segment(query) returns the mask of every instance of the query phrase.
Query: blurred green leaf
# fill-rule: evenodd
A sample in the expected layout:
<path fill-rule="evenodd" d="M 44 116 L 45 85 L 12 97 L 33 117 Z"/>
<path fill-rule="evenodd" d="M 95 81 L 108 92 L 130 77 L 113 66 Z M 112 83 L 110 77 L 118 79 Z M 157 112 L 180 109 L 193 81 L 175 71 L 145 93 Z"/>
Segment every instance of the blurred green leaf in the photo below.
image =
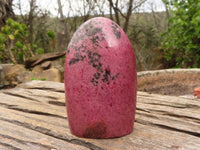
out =
<path fill-rule="evenodd" d="M 32 46 L 34 49 L 38 47 L 36 46 L 38 45 L 34 44 Z"/>
<path fill-rule="evenodd" d="M 42 78 L 39 80 L 44 81 L 46 80 L 46 78 Z"/>
<path fill-rule="evenodd" d="M 0 34 L 0 44 L 3 44 L 4 43 L 6 39 L 4 35 L 2 34 Z"/>
<path fill-rule="evenodd" d="M 18 59 L 21 61 L 23 61 L 23 53 L 22 52 L 18 52 L 17 55 L 18 55 Z"/>
<path fill-rule="evenodd" d="M 8 35 L 12 33 L 12 32 L 10 27 L 6 25 L 7 26 L 5 26 L 1 28 L 1 32 L 6 35 Z"/>
<path fill-rule="evenodd" d="M 15 44 L 16 48 L 21 49 L 23 48 L 23 44 L 19 41 L 18 40 Z"/>
<path fill-rule="evenodd" d="M 30 80 L 38 80 L 38 78 L 34 77 Z"/>
<path fill-rule="evenodd" d="M 10 26 L 14 23 L 14 20 L 10 18 L 6 20 L 6 24 Z"/>
<path fill-rule="evenodd" d="M 23 45 L 22 50 L 25 52 L 27 52 L 28 49 L 26 45 Z"/>
<path fill-rule="evenodd" d="M 53 31 L 48 31 L 47 34 L 49 38 L 54 39 L 55 37 L 55 32 Z"/>
<path fill-rule="evenodd" d="M 17 22 L 14 22 L 12 25 L 12 27 L 16 30 L 18 30 L 20 26 L 21 25 Z"/>
<path fill-rule="evenodd" d="M 42 48 L 38 48 L 37 50 L 37 54 L 39 54 L 39 55 L 44 53 L 44 49 Z"/>
<path fill-rule="evenodd" d="M 0 44 L 0 52 L 3 52 L 3 48 Z"/>
<path fill-rule="evenodd" d="M 14 35 L 10 34 L 11 35 L 8 35 L 11 40 L 14 40 L 15 39 Z"/>

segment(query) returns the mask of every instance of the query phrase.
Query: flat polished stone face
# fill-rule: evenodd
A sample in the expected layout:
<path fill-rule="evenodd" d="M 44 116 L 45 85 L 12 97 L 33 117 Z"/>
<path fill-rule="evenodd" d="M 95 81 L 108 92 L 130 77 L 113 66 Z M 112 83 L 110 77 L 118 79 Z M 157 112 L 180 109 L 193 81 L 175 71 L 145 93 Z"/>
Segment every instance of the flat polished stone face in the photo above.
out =
<path fill-rule="evenodd" d="M 121 28 L 117 24 L 110 20 L 102 17 L 98 17 L 89 20 L 80 26 L 78 30 L 76 31 L 69 44 L 66 56 L 65 67 L 65 83 L 66 101 L 69 124 L 72 133 L 80 137 L 93 138 L 106 138 L 123 136 L 132 132 L 135 115 L 136 95 L 136 88 L 137 80 L 135 58 L 131 44 L 128 38 Z"/>

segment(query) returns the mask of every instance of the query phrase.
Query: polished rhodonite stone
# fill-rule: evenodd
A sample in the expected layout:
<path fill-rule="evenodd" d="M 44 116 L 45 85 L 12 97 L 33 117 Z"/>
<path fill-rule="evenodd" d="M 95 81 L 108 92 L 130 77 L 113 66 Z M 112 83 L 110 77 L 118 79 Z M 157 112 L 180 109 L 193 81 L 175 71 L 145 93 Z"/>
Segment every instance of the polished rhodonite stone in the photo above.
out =
<path fill-rule="evenodd" d="M 114 22 L 108 19 L 102 17 L 98 17 L 89 20 L 81 25 L 74 34 L 68 46 L 65 63 L 65 84 L 66 102 L 68 118 L 70 129 L 73 134 L 80 137 L 91 138 L 102 138 L 119 137 L 128 134 L 132 132 L 135 117 L 136 97 L 136 90 L 137 80 L 135 58 L 131 44 L 128 38 L 121 28 Z"/>

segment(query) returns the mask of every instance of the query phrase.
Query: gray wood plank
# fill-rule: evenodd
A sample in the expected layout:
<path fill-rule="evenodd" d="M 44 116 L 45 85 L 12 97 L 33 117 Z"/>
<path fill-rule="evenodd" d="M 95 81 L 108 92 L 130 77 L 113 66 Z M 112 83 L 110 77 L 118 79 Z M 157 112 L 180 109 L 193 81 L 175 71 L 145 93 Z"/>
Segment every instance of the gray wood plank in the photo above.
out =
<path fill-rule="evenodd" d="M 138 92 L 137 97 L 137 104 L 136 119 L 133 132 L 129 135 L 118 138 L 106 139 L 93 139 L 79 138 L 71 134 L 69 129 L 65 105 L 64 85 L 65 84 L 45 81 L 34 81 L 20 85 L 14 89 L 4 90 L 0 90 L 0 149 L 60 149 L 70 149 L 74 149 L 125 150 L 139 150 L 152 149 L 156 150 L 179 149 L 186 149 L 195 150 L 200 147 L 200 100 L 187 98 L 146 93 L 144 92 Z"/>

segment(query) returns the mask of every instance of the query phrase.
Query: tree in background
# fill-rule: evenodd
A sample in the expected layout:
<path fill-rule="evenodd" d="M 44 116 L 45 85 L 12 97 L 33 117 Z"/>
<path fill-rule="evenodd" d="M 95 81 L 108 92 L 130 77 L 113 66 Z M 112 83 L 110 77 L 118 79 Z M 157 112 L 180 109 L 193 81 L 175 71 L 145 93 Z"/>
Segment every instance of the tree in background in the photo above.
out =
<path fill-rule="evenodd" d="M 38 1 L 36 0 L 29 0 L 28 6 L 26 6 L 30 9 L 26 12 L 25 16 L 22 8 L 22 1 L 20 0 L 18 0 L 17 4 L 15 5 L 15 9 L 18 9 L 19 13 L 20 12 L 22 13 L 18 16 L 16 16 L 16 20 L 21 23 L 25 23 L 28 28 L 29 36 L 27 37 L 30 44 L 30 47 L 32 51 L 38 46 L 43 48 L 44 50 L 42 51 L 46 52 L 50 52 L 51 50 L 51 39 L 50 41 L 47 32 L 52 29 L 51 27 L 53 23 L 52 22 L 49 15 L 50 14 L 46 9 L 40 8 L 36 2 Z"/>
<path fill-rule="evenodd" d="M 10 17 L 14 16 L 13 10 L 12 7 L 12 0 L 0 0 L 0 26 L 1 28 L 4 24 L 5 25 L 7 19 Z"/>
<path fill-rule="evenodd" d="M 22 4 L 23 0 L 16 0 L 14 4 L 15 9 L 22 14 L 15 16 L 15 20 L 19 23 L 26 25 L 28 34 L 27 33 L 26 41 L 29 48 L 34 54 L 39 54 L 49 52 L 61 51 L 65 51 L 67 47 L 68 43 L 76 30 L 82 23 L 93 17 L 101 16 L 109 18 L 119 24 L 126 33 L 131 41 L 133 45 L 136 56 L 138 60 L 142 67 L 139 67 L 139 70 L 147 70 L 153 68 L 155 63 L 154 62 L 156 53 L 152 52 L 160 45 L 162 39 L 158 36 L 168 27 L 166 21 L 165 12 L 159 13 L 152 9 L 152 13 L 146 13 L 141 11 L 142 7 L 141 6 L 148 0 L 103 0 L 99 1 L 95 0 L 79 0 L 75 1 L 67 0 L 57 0 L 57 16 L 51 16 L 49 12 L 53 9 L 49 7 L 51 2 L 49 1 L 46 8 L 40 6 L 41 1 L 37 0 L 29 0 Z M 11 41 L 15 42 L 17 40 L 10 36 L 6 36 L 10 39 L 7 42 Z M 28 5 L 26 7 L 27 8 L 25 13 L 23 9 L 24 5 Z M 13 53 L 18 63 L 18 59 L 16 53 Z M 0 0 L 0 4 L 1 3 L 5 2 L 5 0 Z M 22 58 L 20 53 L 17 54 Z M 11 50 L 13 50 L 11 42 Z M 146 3 L 145 6 L 150 5 Z M 5 48 L 3 52 L 6 53 Z M 12 0 L 7 0 L 8 1 L 12 2 Z"/>
<path fill-rule="evenodd" d="M 200 14 L 200 0 L 188 0 L 190 1 L 182 0 L 175 0 L 171 1 L 172 6 L 172 11 L 173 15 L 169 20 L 169 26 L 168 31 L 164 33 L 163 48 L 165 49 L 166 55 L 166 59 L 169 61 L 174 62 L 174 67 L 200 67 Z"/>
<path fill-rule="evenodd" d="M 116 20 L 117 23 L 123 28 L 124 32 L 127 32 L 128 30 L 129 21 L 132 14 L 134 10 L 135 10 L 139 7 L 148 0 L 139 0 L 141 1 L 133 0 L 107 0 L 109 1 L 110 13 L 110 19 L 112 20 Z M 121 24 L 121 20 L 124 19 L 123 26 Z M 114 15 L 113 13 L 114 10 Z"/>
<path fill-rule="evenodd" d="M 66 24 L 66 18 L 63 13 L 63 10 L 61 0 L 57 0 L 58 6 L 58 19 L 56 23 L 57 40 L 56 50 L 57 49 L 58 51 L 62 51 L 66 50 L 67 45 L 70 40 L 70 37 L 68 28 Z"/>
<path fill-rule="evenodd" d="M 29 33 L 25 24 L 21 24 L 9 18 L 9 19 L 6 20 L 6 22 L 5 26 L 1 28 L 0 37 L 0 61 L 4 61 L 5 63 L 5 59 L 7 59 L 11 62 L 15 64 L 24 62 L 26 59 L 35 55 L 39 49 L 32 51 L 30 47 L 30 44 L 27 39 L 28 39 Z M 5 57 L 2 57 L 3 56 Z"/>

